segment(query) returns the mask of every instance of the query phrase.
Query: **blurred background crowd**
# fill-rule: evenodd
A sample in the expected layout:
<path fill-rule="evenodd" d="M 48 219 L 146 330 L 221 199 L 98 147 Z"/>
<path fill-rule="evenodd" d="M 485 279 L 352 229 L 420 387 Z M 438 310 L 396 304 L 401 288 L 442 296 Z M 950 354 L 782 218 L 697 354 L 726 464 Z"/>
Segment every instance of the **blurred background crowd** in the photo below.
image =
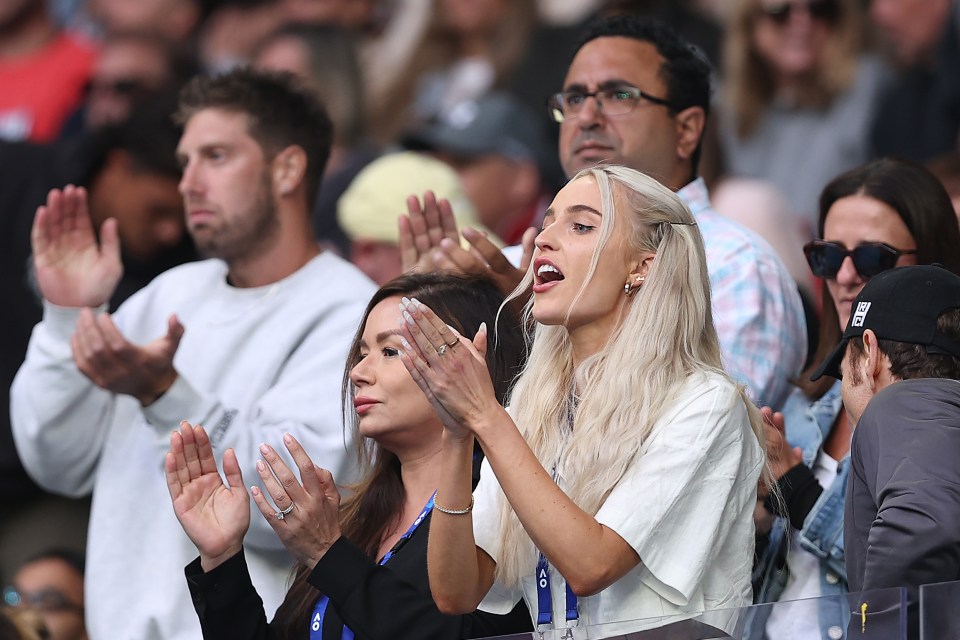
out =
<path fill-rule="evenodd" d="M 185 228 L 175 150 L 180 133 L 171 120 L 179 88 L 194 74 L 219 72 L 241 65 L 292 71 L 317 90 L 330 112 L 336 136 L 312 220 L 318 242 L 349 259 L 379 284 L 400 273 L 396 220 L 409 194 L 431 189 L 450 200 L 460 223 L 484 230 L 501 245 L 517 244 L 565 180 L 556 153 L 557 126 L 547 114 L 546 98 L 560 89 L 583 26 L 598 14 L 633 13 L 661 18 L 698 46 L 715 70 L 714 102 L 701 168 L 718 211 L 761 233 L 778 252 L 808 301 L 809 343 L 816 345 L 817 284 L 807 268 L 801 247 L 817 235 L 818 194 L 835 175 L 878 157 L 896 155 L 924 164 L 942 181 L 960 212 L 960 5 L 954 0 L 197 0 L 0 0 L 0 296 L 5 306 L 0 357 L 0 582 L 8 585 L 31 558 L 50 574 L 29 591 L 53 593 L 47 608 L 65 619 L 80 615 L 82 561 L 70 554 L 84 549 L 88 501 L 46 495 L 22 470 L 10 435 L 8 391 L 42 307 L 29 285 L 30 224 L 49 189 L 69 183 L 86 186 L 94 225 L 112 216 L 118 220 L 125 272 L 111 309 L 167 268 L 196 258 Z"/>

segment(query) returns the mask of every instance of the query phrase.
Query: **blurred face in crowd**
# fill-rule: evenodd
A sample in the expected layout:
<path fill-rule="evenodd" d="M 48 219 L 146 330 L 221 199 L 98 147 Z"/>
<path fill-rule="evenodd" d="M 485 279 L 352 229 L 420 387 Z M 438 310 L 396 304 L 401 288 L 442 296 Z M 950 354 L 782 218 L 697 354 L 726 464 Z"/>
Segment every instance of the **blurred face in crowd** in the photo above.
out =
<path fill-rule="evenodd" d="M 439 0 L 438 7 L 443 17 L 444 24 L 451 30 L 464 35 L 486 33 L 492 31 L 504 18 L 507 7 L 506 0 Z"/>
<path fill-rule="evenodd" d="M 601 162 L 621 164 L 646 173 L 673 189 L 681 188 L 689 178 L 690 168 L 679 152 L 678 121 L 666 106 L 640 99 L 636 107 L 627 113 L 613 116 L 606 116 L 595 98 L 586 98 L 578 114 L 568 118 L 560 124 L 559 147 L 561 163 L 568 177 Z M 587 93 L 616 86 L 631 86 L 658 98 L 667 99 L 667 85 L 659 72 L 664 60 L 652 44 L 625 37 L 601 37 L 588 42 L 577 52 L 566 75 L 563 90 Z"/>
<path fill-rule="evenodd" d="M 304 42 L 295 37 L 288 36 L 275 38 L 264 47 L 258 54 L 253 64 L 258 69 L 274 71 L 288 71 L 305 80 L 311 80 L 312 74 L 310 67 L 308 47 Z"/>
<path fill-rule="evenodd" d="M 130 32 L 142 32 L 153 33 L 177 40 L 185 37 L 193 30 L 199 18 L 199 9 L 197 0 L 88 0 L 88 9 L 92 17 L 103 25 L 107 33 Z"/>
<path fill-rule="evenodd" d="M 158 258 L 161 253 L 178 245 L 183 239 L 185 231 L 183 201 L 178 193 L 177 178 L 137 167 L 129 154 L 121 150 L 115 150 L 109 154 L 103 168 L 92 182 L 89 190 L 91 215 L 97 227 L 110 217 L 117 219 L 121 245 L 126 255 L 143 262 Z"/>
<path fill-rule="evenodd" d="M 148 92 L 157 90 L 171 80 L 171 73 L 165 53 L 157 46 L 148 42 L 124 39 L 105 44 L 99 52 L 90 82 L 86 103 L 86 116 L 88 125 L 94 128 L 121 121 L 128 116 L 135 101 L 143 99 Z"/>
<path fill-rule="evenodd" d="M 839 0 L 759 0 L 755 14 L 752 36 L 754 49 L 770 68 L 776 81 L 784 81 L 809 74 L 815 71 L 830 37 L 832 28 L 839 10 Z"/>
<path fill-rule="evenodd" d="M 824 240 L 841 244 L 851 251 L 861 244 L 871 242 L 880 242 L 900 250 L 912 250 L 917 248 L 916 243 L 903 220 L 893 208 L 880 201 L 865 195 L 855 195 L 838 199 L 829 210 L 824 222 Z M 866 283 L 866 279 L 857 272 L 851 256 L 847 256 L 835 278 L 826 280 L 826 285 L 837 310 L 841 331 L 846 327 L 853 301 Z M 899 257 L 896 266 L 916 264 L 916 256 L 907 254 Z"/>
<path fill-rule="evenodd" d="M 177 150 L 177 157 L 184 171 L 179 187 L 186 212 L 187 226 L 199 250 L 204 256 L 220 258 L 228 262 L 248 259 L 266 251 L 279 230 L 269 161 L 260 145 L 249 133 L 249 117 L 243 113 L 207 107 L 193 115 L 187 122 Z"/>
<path fill-rule="evenodd" d="M 390 297 L 379 302 L 371 311 L 365 323 L 360 343 L 360 358 L 350 372 L 350 378 L 355 390 L 355 407 L 359 417 L 359 431 L 362 436 L 374 439 L 388 450 L 394 451 L 418 448 L 426 441 L 437 441 L 442 431 L 442 426 L 433 408 L 400 359 L 401 341 L 398 328 L 401 317 L 398 308 L 401 297 Z"/>
<path fill-rule="evenodd" d="M 84 595 L 83 584 L 83 576 L 63 560 L 56 558 L 46 558 L 25 564 L 13 578 L 13 585 L 19 593 L 22 600 L 22 606 L 32 607 L 40 613 L 46 626 L 50 632 L 50 640 L 85 640 L 87 636 L 84 623 L 83 610 Z"/>
<path fill-rule="evenodd" d="M 870 0 L 870 15 L 877 28 L 891 47 L 894 55 L 899 63 L 905 66 L 912 65 L 933 54 L 946 26 L 951 6 L 951 0 Z"/>

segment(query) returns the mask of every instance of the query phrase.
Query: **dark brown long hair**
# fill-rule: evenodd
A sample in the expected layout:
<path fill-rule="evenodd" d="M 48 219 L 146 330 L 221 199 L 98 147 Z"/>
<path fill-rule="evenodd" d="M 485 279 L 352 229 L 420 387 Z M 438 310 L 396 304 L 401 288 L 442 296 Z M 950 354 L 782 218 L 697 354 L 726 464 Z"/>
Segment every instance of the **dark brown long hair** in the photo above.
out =
<path fill-rule="evenodd" d="M 826 216 L 835 202 L 845 197 L 857 195 L 868 196 L 886 204 L 900 216 L 916 242 L 918 264 L 938 263 L 953 272 L 960 274 L 960 226 L 948 194 L 937 178 L 923 166 L 903 159 L 883 158 L 863 165 L 834 178 L 824 189 L 821 195 L 818 234 L 823 239 Z M 820 399 L 834 383 L 833 377 L 825 376 L 812 383 L 809 378 L 840 341 L 842 333 L 836 308 L 827 286 L 822 286 L 822 311 L 818 344 L 811 365 L 801 373 L 797 383 L 810 400 Z"/>
<path fill-rule="evenodd" d="M 342 534 L 374 559 L 386 532 L 395 528 L 402 514 L 405 494 L 401 479 L 399 458 L 373 441 L 359 436 L 359 419 L 351 404 L 355 393 L 349 374 L 360 355 L 360 341 L 369 315 L 373 308 L 385 299 L 398 296 L 415 297 L 429 307 L 444 321 L 465 336 L 474 336 L 484 321 L 490 329 L 490 343 L 485 357 L 498 401 L 503 403 L 514 379 L 520 370 L 525 347 L 518 318 L 504 306 L 494 332 L 498 312 L 503 302 L 503 295 L 488 280 L 447 274 L 429 273 L 403 275 L 383 285 L 370 300 L 349 350 L 342 383 L 344 422 L 352 432 L 361 464 L 360 481 L 351 487 L 349 495 L 342 501 L 340 515 Z M 293 582 L 275 616 L 272 624 L 278 638 L 302 637 L 319 594 L 307 581 L 312 568 L 300 564 L 294 570 Z"/>

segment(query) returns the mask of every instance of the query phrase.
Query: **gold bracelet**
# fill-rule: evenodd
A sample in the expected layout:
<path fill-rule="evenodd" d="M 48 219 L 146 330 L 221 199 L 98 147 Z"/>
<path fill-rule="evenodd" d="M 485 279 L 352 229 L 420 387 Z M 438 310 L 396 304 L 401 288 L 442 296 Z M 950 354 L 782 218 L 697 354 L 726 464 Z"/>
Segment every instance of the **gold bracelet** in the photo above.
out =
<path fill-rule="evenodd" d="M 463 509 L 449 509 L 442 507 L 439 503 L 434 500 L 434 508 L 439 511 L 446 514 L 451 515 L 462 515 L 470 513 L 473 509 L 474 505 L 474 498 L 471 494 L 471 500 L 469 506 Z"/>

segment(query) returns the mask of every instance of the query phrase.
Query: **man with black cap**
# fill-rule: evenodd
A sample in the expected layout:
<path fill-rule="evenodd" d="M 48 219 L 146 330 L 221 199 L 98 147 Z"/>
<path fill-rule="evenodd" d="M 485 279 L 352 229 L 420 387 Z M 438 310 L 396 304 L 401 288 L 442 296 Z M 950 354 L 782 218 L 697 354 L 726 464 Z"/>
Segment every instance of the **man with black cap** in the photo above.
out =
<path fill-rule="evenodd" d="M 898 267 L 872 278 L 856 298 L 842 341 L 814 375 L 842 378 L 842 392 L 845 408 L 856 426 L 851 447 L 851 468 L 845 506 L 844 543 L 850 592 L 907 586 L 909 638 L 919 637 L 918 586 L 960 579 L 960 437 L 960 277 L 937 265 Z"/>

